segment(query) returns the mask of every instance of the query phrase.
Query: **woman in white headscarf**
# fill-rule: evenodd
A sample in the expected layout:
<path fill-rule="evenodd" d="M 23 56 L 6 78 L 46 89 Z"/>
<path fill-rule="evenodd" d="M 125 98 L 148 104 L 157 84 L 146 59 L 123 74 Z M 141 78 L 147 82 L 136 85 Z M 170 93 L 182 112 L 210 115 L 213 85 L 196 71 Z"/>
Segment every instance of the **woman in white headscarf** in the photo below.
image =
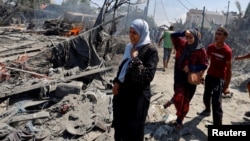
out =
<path fill-rule="evenodd" d="M 115 141 L 144 141 L 144 130 L 145 122 L 149 106 L 150 100 L 151 95 L 150 84 L 154 77 L 159 59 L 158 54 L 156 47 L 152 46 L 149 35 L 149 28 L 147 22 L 141 19 L 135 19 L 131 24 L 129 33 L 130 43 L 126 46 L 123 58 L 118 70 L 117 74 L 114 80 L 113 92 L 114 96 L 113 101 L 113 113 L 114 117 L 113 121 L 112 126 L 115 130 Z"/>

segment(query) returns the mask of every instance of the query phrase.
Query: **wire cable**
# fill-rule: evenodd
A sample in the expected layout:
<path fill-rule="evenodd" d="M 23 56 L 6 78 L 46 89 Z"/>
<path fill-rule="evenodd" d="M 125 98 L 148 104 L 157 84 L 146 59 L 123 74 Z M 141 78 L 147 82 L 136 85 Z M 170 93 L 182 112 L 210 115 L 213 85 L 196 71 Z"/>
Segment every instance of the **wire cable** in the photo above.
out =
<path fill-rule="evenodd" d="M 162 5 L 164 14 L 168 23 L 170 23 L 168 19 L 168 17 L 165 10 L 165 7 L 162 0 L 161 1 Z"/>
<path fill-rule="evenodd" d="M 198 7 L 194 5 L 187 0 L 185 0 L 188 4 L 194 8 L 196 8 Z"/>
<path fill-rule="evenodd" d="M 179 3 L 185 8 L 189 11 L 189 8 L 185 5 L 184 4 L 182 1 L 178 0 Z"/>

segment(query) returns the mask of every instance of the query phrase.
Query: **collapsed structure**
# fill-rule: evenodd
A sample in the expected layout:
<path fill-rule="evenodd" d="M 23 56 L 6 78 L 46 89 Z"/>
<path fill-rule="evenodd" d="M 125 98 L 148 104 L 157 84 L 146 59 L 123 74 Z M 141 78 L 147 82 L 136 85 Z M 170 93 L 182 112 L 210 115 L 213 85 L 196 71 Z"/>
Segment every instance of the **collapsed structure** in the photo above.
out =
<path fill-rule="evenodd" d="M 69 28 L 65 35 L 59 36 L 43 36 L 44 32 L 28 30 L 15 27 L 10 27 L 2 28 L 1 37 L 0 41 L 2 45 L 0 52 L 0 97 L 1 101 L 0 114 L 0 130 L 5 132 L 0 132 L 0 139 L 7 140 L 21 140 L 25 139 L 40 140 L 47 138 L 54 140 L 62 140 L 62 138 L 81 138 L 87 140 L 93 140 L 101 135 L 96 133 L 92 135 L 88 135 L 97 128 L 102 133 L 109 132 L 110 121 L 112 120 L 111 97 L 110 93 L 111 83 L 101 76 L 103 73 L 114 69 L 109 63 L 108 57 L 118 40 L 113 38 L 108 29 L 114 31 L 116 30 L 111 28 L 122 16 L 113 15 L 113 19 L 106 21 L 105 15 L 115 12 L 116 8 L 125 3 L 123 0 L 109 1 L 105 1 L 100 13 L 92 27 L 87 29 L 81 25 Z M 51 28 L 51 22 L 45 22 L 47 29 L 62 27 L 57 25 Z M 70 25 L 75 21 L 65 21 L 65 13 L 62 21 Z M 25 99 L 27 93 L 36 97 Z M 71 15 L 82 16 L 74 13 L 66 13 Z M 71 33 L 77 30 L 77 33 Z M 100 138 L 106 137 L 106 134 Z M 17 96 L 17 98 L 12 97 Z"/>

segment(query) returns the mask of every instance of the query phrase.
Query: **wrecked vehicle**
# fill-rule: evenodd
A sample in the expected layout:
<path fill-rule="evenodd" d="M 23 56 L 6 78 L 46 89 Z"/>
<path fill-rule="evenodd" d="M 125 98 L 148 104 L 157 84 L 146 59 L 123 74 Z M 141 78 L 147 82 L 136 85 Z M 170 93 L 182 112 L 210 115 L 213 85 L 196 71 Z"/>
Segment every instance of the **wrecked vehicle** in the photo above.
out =
<path fill-rule="evenodd" d="M 56 19 L 48 20 L 44 21 L 43 28 L 47 31 L 43 34 L 48 35 L 62 35 L 66 36 L 77 35 L 81 32 L 86 30 L 87 29 L 91 28 L 91 27 L 94 23 L 93 24 L 93 19 L 96 19 L 96 17 L 91 15 L 78 13 L 72 12 L 65 12 L 64 14 Z"/>

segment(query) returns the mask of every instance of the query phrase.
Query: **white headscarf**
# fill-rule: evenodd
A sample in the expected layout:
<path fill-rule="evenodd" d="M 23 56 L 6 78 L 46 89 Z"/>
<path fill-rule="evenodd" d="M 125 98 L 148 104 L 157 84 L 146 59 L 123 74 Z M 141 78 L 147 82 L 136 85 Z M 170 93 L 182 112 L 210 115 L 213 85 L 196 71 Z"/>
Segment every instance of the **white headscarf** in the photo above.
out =
<path fill-rule="evenodd" d="M 134 45 L 134 47 L 139 48 L 151 42 L 149 34 L 149 28 L 148 24 L 145 20 L 141 19 L 137 19 L 133 21 L 130 26 L 131 27 L 139 34 L 140 38 L 139 42 L 138 43 Z M 123 57 L 122 62 L 126 59 L 126 61 L 123 66 L 121 71 L 118 77 L 119 81 L 124 82 L 125 77 L 127 70 L 128 64 L 131 59 L 130 53 L 133 46 L 130 42 L 126 47 L 125 50 Z"/>

